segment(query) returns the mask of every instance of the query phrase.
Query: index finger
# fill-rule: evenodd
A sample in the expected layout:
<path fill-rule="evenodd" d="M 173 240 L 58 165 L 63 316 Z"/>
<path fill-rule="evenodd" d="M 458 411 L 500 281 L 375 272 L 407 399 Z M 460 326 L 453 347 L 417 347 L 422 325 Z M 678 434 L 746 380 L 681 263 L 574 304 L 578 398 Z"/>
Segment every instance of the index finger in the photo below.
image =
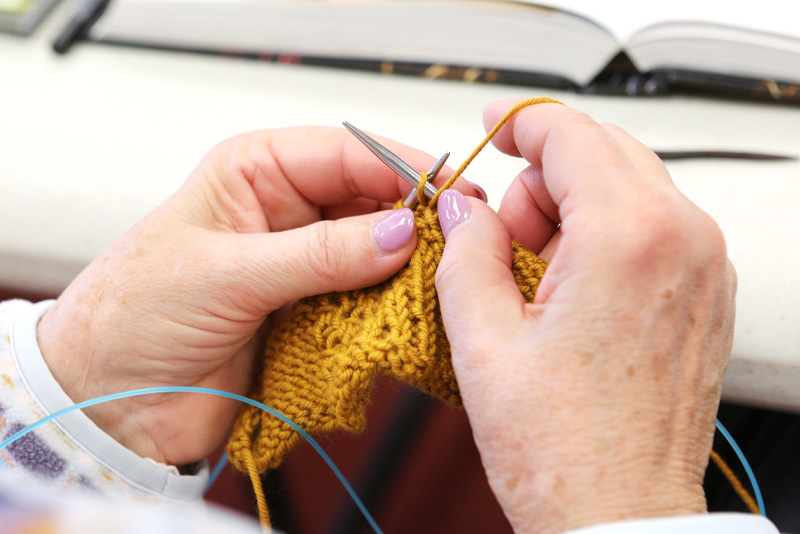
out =
<path fill-rule="evenodd" d="M 249 133 L 230 140 L 232 172 L 246 178 L 269 221 L 270 229 L 277 230 L 305 225 L 321 219 L 320 207 L 340 205 L 364 199 L 375 201 L 376 210 L 380 203 L 393 202 L 404 197 L 413 188 L 385 165 L 353 136 L 342 128 L 316 127 L 307 126 Z M 427 170 L 437 159 L 424 152 L 390 140 L 374 136 L 416 169 Z M 452 170 L 444 167 L 434 183 L 441 184 L 452 174 Z M 465 192 L 472 191 L 463 179 L 454 186 Z"/>
<path fill-rule="evenodd" d="M 493 142 L 498 149 L 510 155 L 520 155 L 530 162 L 532 167 L 541 169 L 547 192 L 552 200 L 559 208 L 559 214 L 563 220 L 564 200 L 575 195 L 600 201 L 619 189 L 620 183 L 636 181 L 635 169 L 626 151 L 609 131 L 585 114 L 562 105 L 554 104 L 540 104 L 521 109 L 495 137 Z M 488 105 L 484 115 L 484 123 L 495 124 L 516 101 L 500 101 Z"/>

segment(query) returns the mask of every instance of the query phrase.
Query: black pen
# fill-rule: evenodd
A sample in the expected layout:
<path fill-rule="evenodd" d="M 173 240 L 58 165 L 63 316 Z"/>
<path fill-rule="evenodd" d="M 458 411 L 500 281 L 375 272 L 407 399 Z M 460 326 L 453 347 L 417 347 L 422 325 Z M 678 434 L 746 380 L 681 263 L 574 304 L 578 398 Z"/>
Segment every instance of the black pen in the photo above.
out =
<path fill-rule="evenodd" d="M 54 51 L 60 54 L 66 53 L 75 41 L 85 36 L 89 29 L 97 20 L 102 14 L 110 0 L 86 0 L 71 17 L 67 24 L 52 44 Z"/>

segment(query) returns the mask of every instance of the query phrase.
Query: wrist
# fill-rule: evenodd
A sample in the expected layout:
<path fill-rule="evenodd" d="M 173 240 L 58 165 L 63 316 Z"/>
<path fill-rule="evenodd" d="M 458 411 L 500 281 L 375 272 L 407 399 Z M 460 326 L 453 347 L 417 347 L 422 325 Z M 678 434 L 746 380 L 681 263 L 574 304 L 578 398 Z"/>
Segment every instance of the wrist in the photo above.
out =
<path fill-rule="evenodd" d="M 37 435 L 52 445 L 62 457 L 75 460 L 76 476 L 84 471 L 93 486 L 97 482 L 101 488 L 106 483 L 105 490 L 123 491 L 128 483 L 136 487 L 135 493 L 181 501 L 193 501 L 201 498 L 208 476 L 207 464 L 198 465 L 197 469 L 185 475 L 179 475 L 174 468 L 166 468 L 140 456 L 122 445 L 101 429 L 82 412 L 73 410 L 57 419 L 57 427 L 42 433 L 37 431 Z M 31 402 L 30 418 L 69 410 L 74 404 L 54 377 L 44 360 L 37 337 L 37 327 L 41 319 L 55 302 L 48 300 L 36 304 L 20 306 L 14 315 L 10 333 L 11 356 L 19 374 L 21 390 L 18 394 L 23 404 Z M 114 475 L 115 482 L 108 486 L 107 473 Z M 25 417 L 19 422 L 32 422 Z M 39 461 L 31 456 L 30 461 Z"/>
<path fill-rule="evenodd" d="M 516 533 L 555 534 L 578 528 L 630 519 L 643 519 L 707 513 L 707 508 L 701 477 L 692 476 L 687 473 L 676 476 L 670 474 L 664 469 L 643 469 L 639 466 L 628 471 L 594 466 L 584 469 L 572 468 L 555 472 L 543 470 L 531 477 L 528 484 L 521 479 L 491 484 Z"/>
<path fill-rule="evenodd" d="M 36 337 L 43 359 L 54 379 L 71 401 L 76 404 L 109 394 L 119 392 L 120 388 L 108 383 L 110 372 L 107 368 L 107 360 L 91 340 L 97 335 L 92 326 L 92 313 L 70 302 L 68 292 L 46 312 L 36 327 Z M 158 462 L 167 463 L 152 441 L 138 426 L 132 414 L 137 402 L 133 399 L 122 399 L 82 409 L 83 413 L 100 429 L 120 444 L 143 458 L 150 458 Z"/>

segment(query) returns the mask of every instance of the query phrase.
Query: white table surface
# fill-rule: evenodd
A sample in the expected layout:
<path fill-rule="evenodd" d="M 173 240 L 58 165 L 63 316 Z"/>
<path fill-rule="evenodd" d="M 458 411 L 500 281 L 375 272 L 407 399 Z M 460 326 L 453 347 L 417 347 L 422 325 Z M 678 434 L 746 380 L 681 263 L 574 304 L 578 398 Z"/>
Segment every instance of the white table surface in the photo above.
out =
<path fill-rule="evenodd" d="M 210 147 L 226 137 L 249 130 L 301 124 L 340 125 L 342 120 L 416 146 L 435 155 L 451 150 L 453 163 L 463 160 L 482 137 L 481 110 L 492 99 L 526 96 L 550 96 L 591 114 L 598 120 L 616 123 L 655 149 L 719 148 L 800 154 L 800 108 L 683 97 L 644 99 L 584 96 L 543 89 L 474 84 L 265 63 L 236 59 L 79 43 L 65 56 L 56 56 L 48 46 L 74 4 L 62 4 L 30 39 L 0 35 L 0 286 L 47 292 L 61 291 L 86 263 L 173 192 Z M 679 188 L 717 220 L 724 231 L 740 278 L 735 343 L 725 383 L 724 398 L 750 404 L 800 411 L 800 163 L 704 160 L 669 163 L 669 169 Z M 522 164 L 489 148 L 472 165 L 467 177 L 484 186 L 494 207 Z"/>

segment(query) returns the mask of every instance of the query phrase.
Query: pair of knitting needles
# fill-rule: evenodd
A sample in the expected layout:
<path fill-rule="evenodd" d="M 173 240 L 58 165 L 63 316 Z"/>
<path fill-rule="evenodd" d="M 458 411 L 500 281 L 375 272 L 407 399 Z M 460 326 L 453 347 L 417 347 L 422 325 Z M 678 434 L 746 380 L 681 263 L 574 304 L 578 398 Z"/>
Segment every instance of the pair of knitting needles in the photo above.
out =
<path fill-rule="evenodd" d="M 414 188 L 404 200 L 403 205 L 408 208 L 413 208 L 417 201 L 417 190 L 419 186 L 421 175 L 402 159 L 387 148 L 351 124 L 345 121 L 343 125 L 384 163 L 410 184 Z M 426 197 L 430 200 L 437 193 L 437 189 L 432 183 L 451 153 L 447 152 L 440 158 L 426 174 L 427 178 L 423 191 Z"/>

